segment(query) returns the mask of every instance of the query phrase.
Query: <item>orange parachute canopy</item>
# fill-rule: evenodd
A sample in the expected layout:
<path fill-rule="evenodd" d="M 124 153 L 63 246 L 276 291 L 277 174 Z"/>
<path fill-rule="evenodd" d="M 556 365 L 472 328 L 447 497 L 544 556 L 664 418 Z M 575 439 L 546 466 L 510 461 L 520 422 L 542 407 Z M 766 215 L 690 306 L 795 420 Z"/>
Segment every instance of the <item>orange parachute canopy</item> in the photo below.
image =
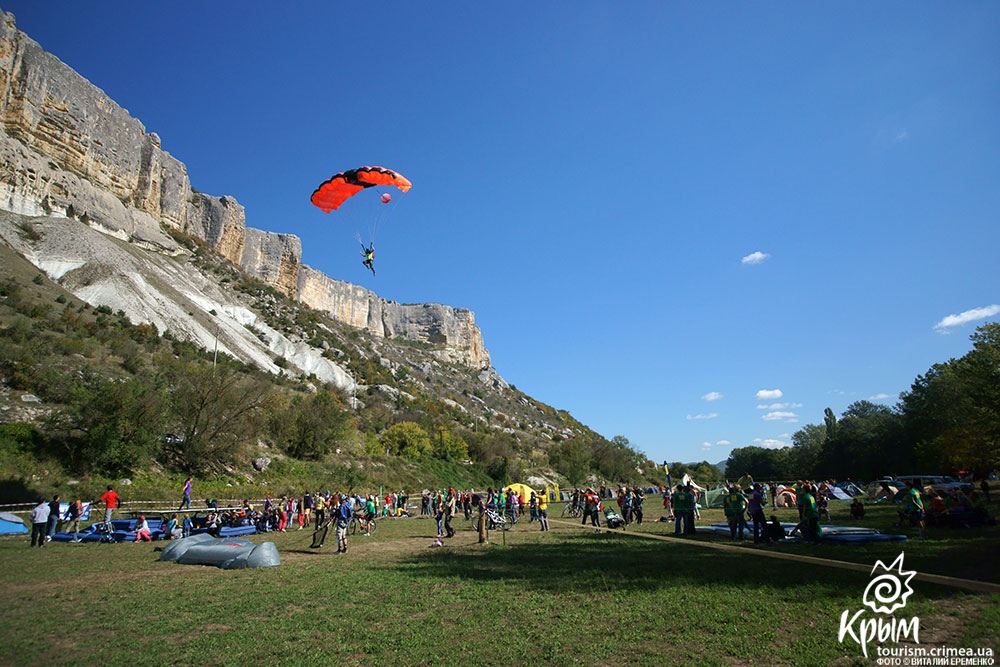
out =
<path fill-rule="evenodd" d="M 374 186 L 395 186 L 403 192 L 407 192 L 412 186 L 409 180 L 396 172 L 382 167 L 374 166 L 367 166 L 338 173 L 322 183 L 311 195 L 311 202 L 327 213 L 340 207 L 347 199 L 366 188 Z"/>

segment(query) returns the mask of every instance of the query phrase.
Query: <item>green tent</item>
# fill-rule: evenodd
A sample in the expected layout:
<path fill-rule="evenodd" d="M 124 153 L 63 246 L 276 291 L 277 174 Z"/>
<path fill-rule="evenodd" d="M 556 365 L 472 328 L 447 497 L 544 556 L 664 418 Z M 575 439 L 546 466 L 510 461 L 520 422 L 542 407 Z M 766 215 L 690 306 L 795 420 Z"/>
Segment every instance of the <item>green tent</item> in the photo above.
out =
<path fill-rule="evenodd" d="M 723 486 L 718 488 L 712 489 L 706 492 L 706 498 L 705 496 L 704 506 L 710 508 L 723 508 L 724 506 L 723 500 L 727 491 Z"/>

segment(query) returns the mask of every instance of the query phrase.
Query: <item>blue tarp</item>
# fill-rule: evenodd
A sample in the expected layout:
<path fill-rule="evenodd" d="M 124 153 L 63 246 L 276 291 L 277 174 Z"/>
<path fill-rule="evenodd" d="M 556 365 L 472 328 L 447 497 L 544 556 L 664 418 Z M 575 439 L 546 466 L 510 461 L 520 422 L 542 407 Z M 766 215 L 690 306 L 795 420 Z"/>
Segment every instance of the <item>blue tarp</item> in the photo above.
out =
<path fill-rule="evenodd" d="M 822 542 L 851 543 L 897 541 L 906 541 L 906 535 L 898 535 L 884 534 L 877 530 L 871 528 L 827 525 L 821 525 L 821 538 Z M 729 536 L 731 532 L 727 523 L 717 523 L 706 526 L 699 526 L 695 529 L 700 532 Z M 798 524 L 792 523 L 780 523 L 787 535 Z M 748 526 L 744 532 L 744 536 L 752 539 L 753 535 L 752 526 Z M 798 541 L 797 537 L 785 538 L 790 541 Z"/>

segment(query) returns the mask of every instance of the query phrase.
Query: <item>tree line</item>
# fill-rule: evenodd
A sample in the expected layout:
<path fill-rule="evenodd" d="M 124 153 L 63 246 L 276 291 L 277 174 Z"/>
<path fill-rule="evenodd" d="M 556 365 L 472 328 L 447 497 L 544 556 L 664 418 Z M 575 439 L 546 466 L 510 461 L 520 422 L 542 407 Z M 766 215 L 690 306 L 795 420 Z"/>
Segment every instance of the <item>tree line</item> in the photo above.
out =
<path fill-rule="evenodd" d="M 971 334 L 972 349 L 960 358 L 936 364 L 914 380 L 909 390 L 901 394 L 897 403 L 891 407 L 865 400 L 852 403 L 838 418 L 830 408 L 825 409 L 823 424 L 810 424 L 794 433 L 790 448 L 770 449 L 753 446 L 734 449 L 727 460 L 726 477 L 736 478 L 748 471 L 756 479 L 780 480 L 846 478 L 869 480 L 892 474 L 971 474 L 981 478 L 1000 468 L 1000 323 L 986 323 Z"/>

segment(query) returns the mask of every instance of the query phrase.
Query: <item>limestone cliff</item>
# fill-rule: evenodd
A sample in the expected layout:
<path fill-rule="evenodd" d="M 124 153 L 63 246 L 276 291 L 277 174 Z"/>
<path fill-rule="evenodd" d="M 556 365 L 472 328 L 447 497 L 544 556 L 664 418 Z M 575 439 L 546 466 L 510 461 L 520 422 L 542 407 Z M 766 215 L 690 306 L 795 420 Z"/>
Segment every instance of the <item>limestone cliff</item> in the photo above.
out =
<path fill-rule="evenodd" d="M 436 355 L 443 360 L 461 363 L 474 369 L 486 369 L 490 367 L 490 359 L 472 312 L 465 309 L 457 309 L 438 304 L 425 304 L 407 305 L 385 300 L 368 290 L 346 282 L 333 279 L 303 264 L 299 274 L 297 293 L 301 302 L 334 318 L 357 328 L 365 328 L 376 335 L 386 338 L 397 338 L 428 343 L 436 347 Z"/>
<path fill-rule="evenodd" d="M 193 191 L 186 166 L 161 148 L 160 139 L 108 96 L 16 28 L 13 14 L 0 14 L 0 170 L 0 209 L 28 216 L 66 217 L 125 241 L 172 256 L 183 251 L 168 231 L 185 233 L 203 240 L 208 246 L 249 275 L 306 304 L 352 326 L 367 329 L 378 336 L 430 343 L 438 357 L 480 370 L 490 369 L 490 359 L 471 311 L 436 304 L 404 305 L 387 301 L 366 290 L 326 276 L 301 264 L 302 248 L 298 237 L 247 228 L 244 208 L 231 196 L 216 197 Z"/>

